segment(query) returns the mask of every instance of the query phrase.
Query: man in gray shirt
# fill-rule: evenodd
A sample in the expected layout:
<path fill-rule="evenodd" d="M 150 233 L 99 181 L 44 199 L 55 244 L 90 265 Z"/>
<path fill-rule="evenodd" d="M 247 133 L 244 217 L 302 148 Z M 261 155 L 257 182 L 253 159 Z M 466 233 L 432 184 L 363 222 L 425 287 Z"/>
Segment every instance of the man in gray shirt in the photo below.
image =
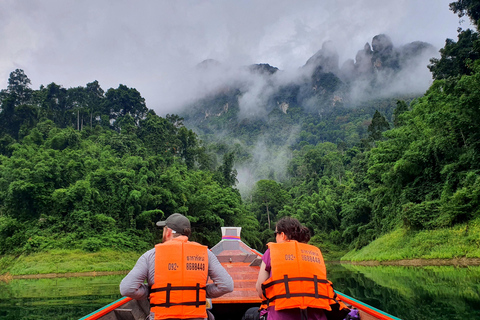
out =
<path fill-rule="evenodd" d="M 141 255 L 134 267 L 125 277 L 120 284 L 120 292 L 123 296 L 127 296 L 137 300 L 144 300 L 149 298 L 150 288 L 154 283 L 155 275 L 155 255 L 156 249 L 154 248 Z M 233 291 L 233 281 L 231 277 L 220 263 L 215 255 L 208 249 L 208 276 L 213 282 L 206 285 L 206 298 L 216 298 Z M 174 213 L 164 221 L 157 222 L 157 226 L 164 227 L 163 234 L 163 243 L 173 240 L 174 238 L 189 237 L 191 229 L 189 219 L 178 213 Z M 149 318 L 154 319 L 152 311 Z M 144 284 L 145 280 L 147 280 L 147 284 Z"/>

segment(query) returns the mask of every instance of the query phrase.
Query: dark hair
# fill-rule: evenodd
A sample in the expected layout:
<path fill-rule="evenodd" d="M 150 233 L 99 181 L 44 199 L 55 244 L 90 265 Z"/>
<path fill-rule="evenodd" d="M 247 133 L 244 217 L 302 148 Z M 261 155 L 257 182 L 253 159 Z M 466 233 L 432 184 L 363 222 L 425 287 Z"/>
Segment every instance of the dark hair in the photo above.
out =
<path fill-rule="evenodd" d="M 188 237 L 191 235 L 191 229 L 189 228 L 184 228 L 183 232 L 183 236 L 184 235 Z"/>
<path fill-rule="evenodd" d="M 177 232 L 173 234 L 173 237 L 185 236 L 189 237 L 191 234 L 191 229 L 189 228 L 184 228 L 182 233 Z"/>
<path fill-rule="evenodd" d="M 278 232 L 282 232 L 286 235 L 289 240 L 295 240 L 299 242 L 306 243 L 310 240 L 310 233 L 309 229 L 301 224 L 297 219 L 290 217 L 283 217 L 276 223 L 276 228 Z"/>

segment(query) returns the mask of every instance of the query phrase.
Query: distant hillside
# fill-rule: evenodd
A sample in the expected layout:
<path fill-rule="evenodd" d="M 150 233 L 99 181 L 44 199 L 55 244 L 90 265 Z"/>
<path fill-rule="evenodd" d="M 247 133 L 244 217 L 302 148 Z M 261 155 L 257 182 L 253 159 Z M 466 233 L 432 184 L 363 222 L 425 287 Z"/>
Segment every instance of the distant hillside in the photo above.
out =
<path fill-rule="evenodd" d="M 295 125 L 300 129 L 306 118 L 323 119 L 331 117 L 342 117 L 353 112 L 354 117 L 371 117 L 376 109 L 381 109 L 380 100 L 391 100 L 422 96 L 429 84 L 429 79 L 424 80 L 423 86 L 409 87 L 407 79 L 414 77 L 419 70 L 425 71 L 430 58 L 436 54 L 434 47 L 428 43 L 417 41 L 396 48 L 388 36 L 381 33 L 372 39 L 372 44 L 366 43 L 363 49 L 359 50 L 355 58 L 345 61 L 340 68 L 338 53 L 329 41 L 324 43 L 321 49 L 306 62 L 293 77 L 268 64 L 255 64 L 242 69 L 242 75 L 228 83 L 223 84 L 208 95 L 190 105 L 181 115 L 185 118 L 185 123 L 196 130 L 204 138 L 213 133 L 222 133 L 238 138 L 251 145 L 260 136 L 273 134 L 278 137 L 283 135 L 276 132 L 275 127 L 280 126 L 284 136 L 285 129 Z M 198 65 L 201 70 L 221 68 L 221 63 L 214 60 L 207 60 Z M 321 141 L 345 140 L 346 137 L 334 135 L 329 138 L 320 138 Z M 289 137 L 285 136 L 271 143 L 283 145 Z M 391 113 L 391 108 L 387 107 L 382 111 L 387 114 Z M 331 130 L 342 129 L 332 127 Z"/>
<path fill-rule="evenodd" d="M 219 154 L 235 148 L 237 169 L 247 165 L 253 180 L 274 176 L 279 178 L 284 176 L 285 164 L 291 151 L 306 143 L 314 145 L 321 142 L 339 143 L 349 147 L 360 143 L 367 133 L 367 129 L 376 110 L 392 122 L 392 113 L 398 99 L 409 101 L 422 95 L 429 86 L 431 75 L 419 77 L 418 72 L 428 73 L 427 66 L 429 59 L 437 53 L 431 44 L 417 41 L 396 48 L 388 36 L 381 34 L 376 36 L 357 53 L 356 57 L 345 62 L 340 66 L 338 53 L 329 41 L 292 75 L 268 64 L 254 64 L 239 70 L 237 77 L 215 88 L 207 95 L 191 104 L 180 114 L 188 127 L 193 129 L 205 141 L 224 144 Z M 209 71 L 222 75 L 225 66 L 214 60 L 206 60 L 197 66 L 200 72 Z"/>

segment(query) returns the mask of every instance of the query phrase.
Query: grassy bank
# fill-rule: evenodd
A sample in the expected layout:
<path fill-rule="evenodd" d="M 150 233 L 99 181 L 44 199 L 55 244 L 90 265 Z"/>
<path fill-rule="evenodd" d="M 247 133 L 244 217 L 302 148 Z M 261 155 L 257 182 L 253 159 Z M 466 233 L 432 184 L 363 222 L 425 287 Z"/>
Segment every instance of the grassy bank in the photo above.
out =
<path fill-rule="evenodd" d="M 419 231 L 411 231 L 404 229 L 398 229 L 379 238 L 360 250 L 353 250 L 340 257 L 343 252 L 337 246 L 329 246 L 321 243 L 317 244 L 324 252 L 325 260 L 358 261 L 391 261 L 409 259 L 452 259 L 465 257 L 470 258 L 480 258 L 480 217 L 466 225 L 460 225 L 453 228 Z M 45 252 L 16 256 L 7 255 L 0 258 L 0 275 L 8 274 L 12 276 L 57 273 L 100 272 L 113 272 L 130 270 L 135 264 L 138 258 L 143 252 L 121 252 L 109 250 L 103 250 L 93 253 L 89 253 L 78 250 L 53 250 Z"/>
<path fill-rule="evenodd" d="M 459 225 L 452 228 L 448 228 L 433 230 L 413 231 L 404 229 L 398 229 L 377 239 L 365 247 L 359 250 L 354 250 L 349 252 L 340 259 L 343 261 L 386 261 L 408 259 L 451 259 L 464 257 L 469 258 L 480 258 L 480 219 L 476 219 L 468 224 Z"/>
<path fill-rule="evenodd" d="M 36 253 L 28 255 L 22 255 L 17 257 L 7 255 L 0 258 L 0 274 L 21 275 L 57 273 L 91 272 L 94 271 L 98 272 L 109 271 L 123 271 L 131 269 L 133 267 L 141 253 L 129 252 L 119 252 L 108 250 L 103 250 L 93 253 L 89 253 L 78 250 L 52 250 L 46 252 Z"/>

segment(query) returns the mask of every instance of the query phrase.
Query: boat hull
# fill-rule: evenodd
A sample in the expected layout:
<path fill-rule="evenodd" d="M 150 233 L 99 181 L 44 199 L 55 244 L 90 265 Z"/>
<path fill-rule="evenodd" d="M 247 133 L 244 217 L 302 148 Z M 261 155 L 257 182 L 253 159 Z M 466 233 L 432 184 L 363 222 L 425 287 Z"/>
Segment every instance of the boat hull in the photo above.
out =
<path fill-rule="evenodd" d="M 234 291 L 217 298 L 212 299 L 213 308 L 210 310 L 217 320 L 241 320 L 246 311 L 250 308 L 260 306 L 261 302 L 255 287 L 261 263 L 261 254 L 251 248 L 241 241 L 240 236 L 241 228 L 225 227 L 222 230 L 222 240 L 210 250 L 216 255 L 218 260 L 230 275 L 234 282 Z M 149 306 L 148 301 L 138 301 L 127 298 L 123 298 L 79 320 L 144 320 L 149 312 Z M 362 320 L 399 320 L 399 318 L 395 317 L 344 294 L 340 292 L 336 291 L 339 300 L 343 301 L 347 305 L 358 309 Z"/>

